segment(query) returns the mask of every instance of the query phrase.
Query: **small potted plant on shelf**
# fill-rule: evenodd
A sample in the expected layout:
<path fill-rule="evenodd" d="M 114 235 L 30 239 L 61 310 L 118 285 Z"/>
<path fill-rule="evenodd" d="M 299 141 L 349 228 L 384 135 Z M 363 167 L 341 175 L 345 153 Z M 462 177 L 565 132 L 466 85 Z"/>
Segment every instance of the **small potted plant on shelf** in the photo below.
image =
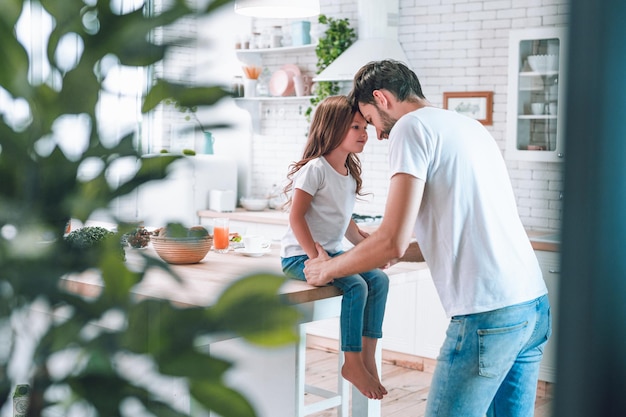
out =
<path fill-rule="evenodd" d="M 354 28 L 351 27 L 347 18 L 337 19 L 320 14 L 318 18 L 319 23 L 328 27 L 320 38 L 316 47 L 316 53 L 318 60 L 316 65 L 318 74 L 328 67 L 332 62 L 355 42 L 357 37 Z M 319 103 L 325 98 L 329 96 L 338 94 L 340 89 L 338 82 L 326 81 L 321 81 L 316 84 L 314 91 L 314 97 L 310 99 L 311 105 L 305 112 L 305 116 L 309 121 L 314 108 Z"/>

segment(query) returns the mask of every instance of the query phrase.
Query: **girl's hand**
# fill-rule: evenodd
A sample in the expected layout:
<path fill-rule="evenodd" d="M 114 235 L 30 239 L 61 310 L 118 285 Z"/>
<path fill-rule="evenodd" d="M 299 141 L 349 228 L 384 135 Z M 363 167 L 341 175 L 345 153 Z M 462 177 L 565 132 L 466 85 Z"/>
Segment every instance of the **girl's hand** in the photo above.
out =
<path fill-rule="evenodd" d="M 386 264 L 378 268 L 381 269 L 387 269 L 396 264 L 399 260 L 396 258 L 391 260 Z"/>

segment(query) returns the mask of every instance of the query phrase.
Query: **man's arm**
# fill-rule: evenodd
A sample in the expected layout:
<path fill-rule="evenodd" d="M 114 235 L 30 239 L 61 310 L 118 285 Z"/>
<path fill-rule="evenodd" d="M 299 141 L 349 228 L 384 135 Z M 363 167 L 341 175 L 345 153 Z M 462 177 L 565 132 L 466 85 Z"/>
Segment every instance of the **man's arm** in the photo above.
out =
<path fill-rule="evenodd" d="M 383 219 L 379 228 L 357 246 L 343 254 L 332 259 L 321 252 L 317 258 L 306 261 L 304 272 L 308 282 L 313 285 L 325 285 L 333 279 L 371 270 L 403 256 L 410 242 L 413 232 L 414 225 L 421 203 L 425 185 L 424 181 L 408 174 L 400 173 L 393 176 L 390 182 L 390 186 Z"/>

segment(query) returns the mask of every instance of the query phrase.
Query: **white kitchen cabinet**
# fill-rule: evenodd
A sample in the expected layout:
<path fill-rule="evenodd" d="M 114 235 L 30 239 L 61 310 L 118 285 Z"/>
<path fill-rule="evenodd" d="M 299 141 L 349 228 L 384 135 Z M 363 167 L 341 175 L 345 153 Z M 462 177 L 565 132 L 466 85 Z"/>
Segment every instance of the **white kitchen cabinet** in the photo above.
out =
<path fill-rule="evenodd" d="M 507 140 L 506 155 L 507 159 L 558 162 L 562 161 L 564 156 L 564 141 L 563 132 L 564 126 L 563 109 L 565 101 L 565 91 L 566 79 L 565 62 L 566 45 L 565 28 L 537 28 L 511 31 L 509 39 L 509 68 L 507 122 Z"/>
<path fill-rule="evenodd" d="M 430 271 L 424 263 L 401 263 L 386 271 L 390 278 L 390 287 L 383 326 L 383 337 L 380 344 L 384 350 L 433 359 L 437 357 L 445 336 L 445 332 L 449 321 L 445 314 L 440 302 L 430 275 Z M 308 324 L 306 333 L 331 339 L 337 339 L 339 334 L 339 319 L 329 319 Z"/>
<path fill-rule="evenodd" d="M 556 357 L 557 335 L 556 330 L 558 322 L 558 298 L 560 274 L 560 253 L 548 251 L 535 251 L 537 257 L 543 274 L 544 280 L 548 289 L 548 294 L 551 306 L 553 333 L 546 346 L 540 368 L 539 379 L 548 382 L 556 382 Z"/>
<path fill-rule="evenodd" d="M 399 274 L 390 275 L 390 288 L 383 327 L 384 336 L 382 342 L 383 349 L 395 352 L 404 353 L 421 357 L 434 359 L 438 356 L 440 348 L 444 340 L 449 320 L 446 316 L 437 293 L 428 268 L 423 263 L 424 267 L 416 271 L 412 271 Z"/>

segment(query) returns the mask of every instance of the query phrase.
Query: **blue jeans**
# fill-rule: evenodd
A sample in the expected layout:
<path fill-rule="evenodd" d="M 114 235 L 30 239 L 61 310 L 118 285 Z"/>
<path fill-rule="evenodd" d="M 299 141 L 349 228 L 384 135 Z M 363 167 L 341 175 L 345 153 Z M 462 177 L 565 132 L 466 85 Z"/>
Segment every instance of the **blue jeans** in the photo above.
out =
<path fill-rule="evenodd" d="M 389 285 L 389 278 L 381 269 L 375 269 L 370 271 L 333 280 L 332 285 L 342 290 L 343 294 L 340 318 L 341 342 L 341 351 L 360 352 L 362 348 L 362 337 L 377 338 L 382 338 L 382 327 Z M 287 277 L 301 280 L 305 280 L 304 270 L 304 263 L 309 257 L 305 255 L 280 259 L 283 271 Z M 329 255 L 334 257 L 343 252 Z"/>
<path fill-rule="evenodd" d="M 551 333 L 550 307 L 547 294 L 534 300 L 488 312 L 452 317 L 450 322 L 433 377 L 425 417 L 444 416 L 482 417 L 486 416 L 529 417 L 534 416 L 534 407 L 539 368 L 545 345 Z"/>

